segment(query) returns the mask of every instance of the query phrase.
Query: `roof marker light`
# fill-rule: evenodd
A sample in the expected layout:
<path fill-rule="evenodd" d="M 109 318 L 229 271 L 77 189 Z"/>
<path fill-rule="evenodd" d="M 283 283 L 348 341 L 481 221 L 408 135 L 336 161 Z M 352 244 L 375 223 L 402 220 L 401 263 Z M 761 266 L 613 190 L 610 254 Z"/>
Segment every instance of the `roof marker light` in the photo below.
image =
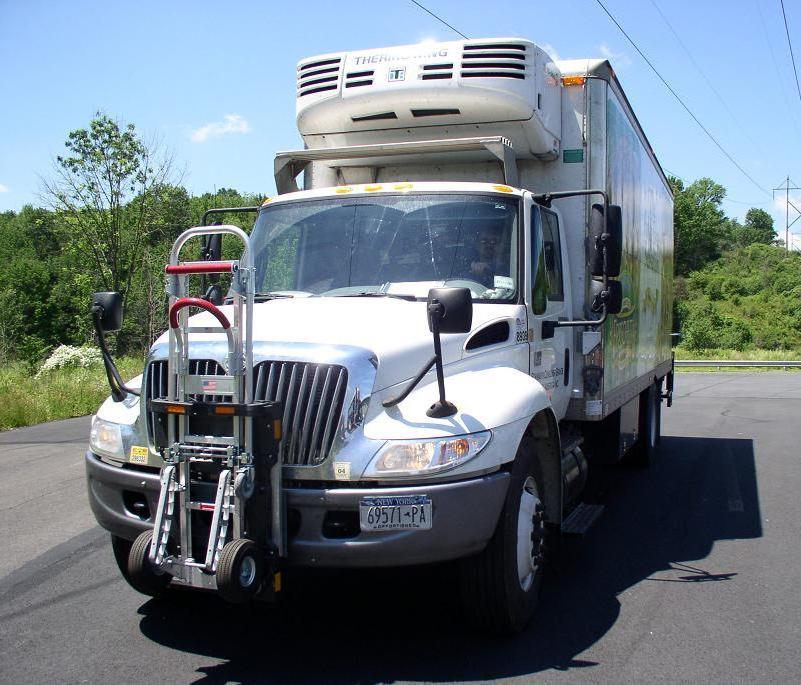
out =
<path fill-rule="evenodd" d="M 349 186 L 340 186 L 335 189 L 335 193 L 343 194 L 352 192 L 353 189 Z"/>
<path fill-rule="evenodd" d="M 402 183 L 398 183 L 394 185 L 393 184 L 393 189 L 396 190 L 409 190 L 413 188 L 413 184 L 411 183 L 406 182 Z"/>
<path fill-rule="evenodd" d="M 563 76 L 561 80 L 563 86 L 569 86 L 584 85 L 587 79 L 583 76 Z"/>
<path fill-rule="evenodd" d="M 514 192 L 514 189 L 512 187 L 505 185 L 493 185 L 493 188 L 499 192 L 510 193 Z"/>
<path fill-rule="evenodd" d="M 372 185 L 366 185 L 363 189 L 367 192 L 373 192 L 382 190 L 383 186 L 384 185 L 378 184 L 374 184 Z"/>

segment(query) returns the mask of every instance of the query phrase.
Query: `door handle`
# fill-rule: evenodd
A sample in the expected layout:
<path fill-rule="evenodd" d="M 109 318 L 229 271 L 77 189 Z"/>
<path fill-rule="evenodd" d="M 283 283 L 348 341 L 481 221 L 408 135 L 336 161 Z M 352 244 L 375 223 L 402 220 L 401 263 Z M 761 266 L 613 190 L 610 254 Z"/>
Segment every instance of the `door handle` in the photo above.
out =
<path fill-rule="evenodd" d="M 564 386 L 567 387 L 569 383 L 570 373 L 570 349 L 567 347 L 565 347 L 564 354 Z"/>

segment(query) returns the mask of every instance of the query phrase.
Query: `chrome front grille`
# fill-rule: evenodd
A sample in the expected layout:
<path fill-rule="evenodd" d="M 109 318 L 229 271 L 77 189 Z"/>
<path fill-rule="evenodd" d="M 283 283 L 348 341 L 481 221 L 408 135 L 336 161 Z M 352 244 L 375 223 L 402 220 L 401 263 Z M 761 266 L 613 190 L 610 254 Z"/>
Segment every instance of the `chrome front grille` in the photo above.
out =
<path fill-rule="evenodd" d="M 328 457 L 336 435 L 336 429 L 343 411 L 347 384 L 347 371 L 343 366 L 289 361 L 263 361 L 254 368 L 254 401 L 268 400 L 281 402 L 283 406 L 283 434 L 279 449 L 282 463 L 290 465 L 313 466 L 321 464 Z M 162 399 L 167 397 L 168 381 L 167 360 L 156 360 L 148 366 L 145 382 L 146 398 Z M 224 375 L 224 368 L 215 360 L 190 360 L 190 375 Z M 191 395 L 187 398 L 194 401 L 229 402 L 233 399 L 230 395 Z M 152 443 L 157 419 L 155 413 L 147 412 L 148 432 Z"/>
<path fill-rule="evenodd" d="M 266 361 L 257 365 L 254 371 L 255 392 L 254 397 L 255 401 L 267 400 L 280 401 L 283 406 L 283 434 L 280 450 L 282 463 L 289 465 L 318 465 L 328 457 L 334 440 L 339 419 L 342 414 L 347 384 L 347 371 L 343 366 L 286 361 Z"/>

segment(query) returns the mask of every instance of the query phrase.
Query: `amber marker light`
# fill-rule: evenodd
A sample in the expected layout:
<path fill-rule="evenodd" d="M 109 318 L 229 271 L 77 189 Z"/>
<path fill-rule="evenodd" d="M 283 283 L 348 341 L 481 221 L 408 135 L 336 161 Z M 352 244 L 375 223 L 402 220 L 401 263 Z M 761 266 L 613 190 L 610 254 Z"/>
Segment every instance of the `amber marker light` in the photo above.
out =
<path fill-rule="evenodd" d="M 584 85 L 586 81 L 586 78 L 582 76 L 565 76 L 561 78 L 563 86 L 571 86 Z"/>
<path fill-rule="evenodd" d="M 515 191 L 512 187 L 505 185 L 494 185 L 493 188 L 497 191 L 507 193 L 511 193 Z"/>
<path fill-rule="evenodd" d="M 279 418 L 273 421 L 273 432 L 274 440 L 280 441 L 282 437 L 282 422 Z"/>
<path fill-rule="evenodd" d="M 220 415 L 235 415 L 235 407 L 229 406 L 215 406 L 214 410 L 215 414 Z"/>
<path fill-rule="evenodd" d="M 348 186 L 342 186 L 335 188 L 335 192 L 339 194 L 343 194 L 352 192 L 352 188 Z"/>
<path fill-rule="evenodd" d="M 413 188 L 413 184 L 411 183 L 406 182 L 402 183 L 398 183 L 392 186 L 393 190 L 409 190 Z"/>
<path fill-rule="evenodd" d="M 174 414 L 185 414 L 185 407 L 178 405 L 167 405 L 167 413 Z"/>
<path fill-rule="evenodd" d="M 368 185 L 363 188 L 367 192 L 374 192 L 382 190 L 383 186 L 384 185 L 378 184 L 371 184 L 373 185 Z"/>

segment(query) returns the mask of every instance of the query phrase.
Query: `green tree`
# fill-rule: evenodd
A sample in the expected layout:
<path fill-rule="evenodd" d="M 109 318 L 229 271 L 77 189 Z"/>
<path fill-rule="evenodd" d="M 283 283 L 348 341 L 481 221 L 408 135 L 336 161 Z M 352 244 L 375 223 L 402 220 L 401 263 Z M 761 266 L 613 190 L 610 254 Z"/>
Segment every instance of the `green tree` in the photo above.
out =
<path fill-rule="evenodd" d="M 774 229 L 774 222 L 769 213 L 762 209 L 756 208 L 750 208 L 746 214 L 745 221 L 738 232 L 737 239 L 738 244 L 744 246 L 757 243 L 769 245 L 775 244 L 777 238 L 777 234 Z"/>
<path fill-rule="evenodd" d="M 684 183 L 679 179 L 671 177 L 669 181 L 674 195 L 675 274 L 679 276 L 683 276 L 717 259 L 725 248 L 732 242 L 732 225 L 720 207 L 726 192 L 725 188 L 708 178 L 698 179 L 685 188 Z"/>
<path fill-rule="evenodd" d="M 67 154 L 56 158 L 54 179 L 44 181 L 45 193 L 64 221 L 64 244 L 83 260 L 85 272 L 90 273 L 100 288 L 121 291 L 125 298 L 142 259 L 144 247 L 156 221 L 162 190 L 167 187 L 171 176 L 171 159 L 163 154 L 155 143 L 146 144 L 138 136 L 133 124 L 124 125 L 99 112 L 87 128 L 70 132 L 65 143 Z"/>

